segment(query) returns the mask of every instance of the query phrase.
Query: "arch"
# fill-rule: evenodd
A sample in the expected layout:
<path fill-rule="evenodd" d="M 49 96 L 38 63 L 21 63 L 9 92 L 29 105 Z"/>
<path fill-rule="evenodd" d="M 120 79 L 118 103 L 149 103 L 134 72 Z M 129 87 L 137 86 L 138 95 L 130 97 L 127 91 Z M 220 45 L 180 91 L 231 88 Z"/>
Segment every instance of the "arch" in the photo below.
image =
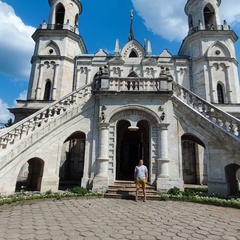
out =
<path fill-rule="evenodd" d="M 182 140 L 186 140 L 194 142 L 200 145 L 205 148 L 206 148 L 206 147 L 202 140 L 195 136 L 195 135 L 188 133 L 184 133 L 186 134 L 183 134 L 181 138 Z"/>
<path fill-rule="evenodd" d="M 206 52 L 206 56 L 209 57 L 231 57 L 231 54 L 228 48 L 222 43 L 218 41 L 211 44 L 211 45 Z"/>
<path fill-rule="evenodd" d="M 134 57 L 143 58 L 145 55 L 145 51 L 143 47 L 139 42 L 135 40 L 132 40 L 126 44 L 123 48 L 122 50 L 122 54 L 121 54 L 124 60 L 125 59 L 131 58 Z M 131 54 L 131 57 L 130 56 Z"/>
<path fill-rule="evenodd" d="M 63 27 L 65 15 L 65 9 L 62 3 L 59 3 L 56 7 L 56 13 L 55 18 L 56 26 L 58 29 L 62 29 Z"/>
<path fill-rule="evenodd" d="M 151 125 L 156 124 L 160 122 L 160 119 L 158 115 L 150 109 L 147 108 L 142 106 L 136 105 L 128 105 L 119 108 L 115 110 L 110 114 L 106 118 L 106 122 L 113 123 L 113 122 L 117 122 L 122 119 L 127 120 L 130 122 L 132 122 L 136 123 L 141 120 L 147 120 Z"/>
<path fill-rule="evenodd" d="M 211 4 L 207 4 L 204 8 L 203 11 L 205 26 L 206 29 L 209 30 L 213 30 L 216 25 L 215 16 L 215 12 L 214 8 Z"/>
<path fill-rule="evenodd" d="M 59 47 L 56 42 L 55 42 L 51 40 L 51 41 L 48 42 L 44 45 L 46 46 L 42 48 L 41 53 L 41 54 L 45 55 L 43 54 L 48 55 L 53 55 L 53 56 L 57 55 L 61 55 L 61 52 Z"/>
<path fill-rule="evenodd" d="M 49 101 L 50 100 L 51 92 L 51 82 L 48 78 L 46 81 L 45 87 L 43 100 L 45 101 Z"/>
<path fill-rule="evenodd" d="M 16 191 L 24 190 L 31 191 L 40 191 L 41 189 L 42 178 L 44 169 L 44 162 L 42 159 L 38 158 L 32 158 L 26 162 L 22 167 L 19 173 L 16 185 Z"/>
<path fill-rule="evenodd" d="M 224 89 L 223 91 L 224 88 L 222 84 L 223 83 L 218 83 L 217 86 L 217 93 L 218 103 L 220 104 L 224 104 L 225 103 L 224 98 Z"/>
<path fill-rule="evenodd" d="M 204 154 L 205 144 L 198 138 L 192 134 L 186 133 L 188 134 L 184 134 L 181 138 L 182 152 L 182 162 L 183 180 L 185 184 L 202 184 L 206 183 L 204 178 L 206 174 L 203 172 L 205 171 L 204 164 Z"/>
<path fill-rule="evenodd" d="M 231 164 L 230 164 L 225 167 L 226 181 L 227 181 L 228 193 L 230 195 L 236 195 L 240 190 L 240 165 L 234 164 L 235 163 Z"/>
<path fill-rule="evenodd" d="M 64 140 L 62 148 L 62 152 L 60 164 L 59 179 L 60 177 L 59 185 L 59 189 L 63 190 L 70 187 L 78 185 L 80 186 L 84 173 L 85 148 L 86 136 L 85 132 L 80 131 L 76 131 Z"/>

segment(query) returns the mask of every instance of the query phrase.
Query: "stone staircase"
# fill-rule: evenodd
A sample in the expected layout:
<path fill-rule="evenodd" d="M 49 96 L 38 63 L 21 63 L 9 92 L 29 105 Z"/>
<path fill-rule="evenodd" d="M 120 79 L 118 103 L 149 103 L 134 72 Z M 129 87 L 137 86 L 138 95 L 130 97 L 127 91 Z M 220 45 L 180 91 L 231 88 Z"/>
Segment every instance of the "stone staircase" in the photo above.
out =
<path fill-rule="evenodd" d="M 135 190 L 136 192 L 135 183 L 132 181 L 116 181 L 115 180 L 114 185 L 110 185 L 107 190 L 107 191 L 104 196 L 106 198 L 113 198 L 124 199 L 135 200 Z M 160 198 L 158 192 L 156 191 L 154 186 L 148 185 L 147 186 L 146 194 L 147 200 L 159 200 Z M 141 189 L 140 188 L 139 193 L 138 200 L 143 200 L 143 193 Z"/>

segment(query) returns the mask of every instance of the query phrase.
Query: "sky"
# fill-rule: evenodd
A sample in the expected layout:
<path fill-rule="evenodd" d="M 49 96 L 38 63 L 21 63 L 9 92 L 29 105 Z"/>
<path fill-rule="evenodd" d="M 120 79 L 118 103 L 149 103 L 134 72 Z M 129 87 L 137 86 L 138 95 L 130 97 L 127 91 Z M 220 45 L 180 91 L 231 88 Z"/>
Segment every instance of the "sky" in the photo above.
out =
<path fill-rule="evenodd" d="M 121 48 L 127 43 L 130 26 L 130 10 L 134 9 L 134 38 L 143 44 L 145 38 L 151 41 L 153 54 L 158 55 L 165 49 L 175 56 L 178 53 L 182 40 L 186 37 L 188 28 L 187 24 L 188 20 L 184 12 L 184 6 L 188 0 L 86 0 L 82 0 L 83 11 L 79 19 L 79 31 L 84 41 L 89 53 L 95 53 L 101 48 L 110 53 L 114 52 L 115 40 L 119 39 Z M 48 21 L 50 8 L 47 0 L 0 0 L 0 96 L 0 123 L 7 123 L 8 119 L 13 117 L 7 108 L 15 108 L 16 99 L 26 99 L 31 66 L 30 61 L 33 54 L 34 46 L 34 42 L 31 37 L 34 32 L 44 20 Z M 226 20 L 239 37 L 240 35 L 240 0 L 223 0 L 220 9 L 221 17 L 221 21 Z M 240 39 L 236 44 L 237 57 L 240 62 Z"/>

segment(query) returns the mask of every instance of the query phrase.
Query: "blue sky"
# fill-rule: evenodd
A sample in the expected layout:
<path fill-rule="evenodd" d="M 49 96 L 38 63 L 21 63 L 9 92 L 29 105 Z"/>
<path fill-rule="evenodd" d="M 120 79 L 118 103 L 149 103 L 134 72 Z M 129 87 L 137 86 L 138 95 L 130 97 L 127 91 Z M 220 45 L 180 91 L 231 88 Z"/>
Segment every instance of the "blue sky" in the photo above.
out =
<path fill-rule="evenodd" d="M 79 20 L 79 31 L 84 40 L 89 53 L 96 53 L 100 47 L 109 52 L 113 52 L 116 39 L 119 39 L 121 48 L 128 41 L 128 37 L 130 20 L 130 10 L 134 8 L 134 37 L 142 44 L 145 38 L 151 41 L 153 54 L 160 54 L 165 48 L 174 55 L 178 52 L 182 39 L 187 35 L 187 18 L 184 12 L 184 6 L 188 0 L 82 0 L 83 10 Z M 50 8 L 47 0 L 0 0 L 0 79 L 1 83 L 0 92 L 0 123 L 6 123 L 9 118 L 12 117 L 7 108 L 15 106 L 15 99 L 25 99 L 30 71 L 30 60 L 32 56 L 34 47 L 34 43 L 31 36 L 36 29 L 44 20 L 48 21 L 48 17 Z M 240 35 L 240 0 L 222 0 L 222 4 L 220 9 L 222 23 L 225 18 L 239 37 Z M 240 40 L 236 45 L 237 56 L 240 61 Z"/>

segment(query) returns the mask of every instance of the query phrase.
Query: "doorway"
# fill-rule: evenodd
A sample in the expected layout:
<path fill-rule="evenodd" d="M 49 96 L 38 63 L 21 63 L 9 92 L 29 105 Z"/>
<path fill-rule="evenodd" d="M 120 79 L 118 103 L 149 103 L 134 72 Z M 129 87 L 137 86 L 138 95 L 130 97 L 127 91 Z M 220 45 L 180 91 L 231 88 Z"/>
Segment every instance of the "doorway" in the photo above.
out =
<path fill-rule="evenodd" d="M 239 193 L 240 191 L 240 166 L 236 164 L 229 164 L 231 165 L 227 165 L 225 168 L 226 177 L 228 186 L 228 194 L 231 195 L 235 195 Z"/>
<path fill-rule="evenodd" d="M 71 188 L 73 186 L 80 186 L 81 184 L 81 180 L 83 176 L 84 168 L 85 145 L 85 143 L 86 135 L 82 132 L 76 132 L 67 138 L 63 145 L 61 162 L 59 174 L 60 179 L 59 188 L 59 189 L 63 190 L 67 188 Z"/>
<path fill-rule="evenodd" d="M 149 123 L 145 120 L 139 121 L 137 125 L 138 129 L 134 131 L 131 131 L 127 128 L 130 127 L 130 123 L 126 120 L 118 121 L 117 128 L 117 140 L 116 163 L 116 180 L 134 180 L 134 170 L 140 159 L 144 159 L 144 163 L 149 169 Z"/>

